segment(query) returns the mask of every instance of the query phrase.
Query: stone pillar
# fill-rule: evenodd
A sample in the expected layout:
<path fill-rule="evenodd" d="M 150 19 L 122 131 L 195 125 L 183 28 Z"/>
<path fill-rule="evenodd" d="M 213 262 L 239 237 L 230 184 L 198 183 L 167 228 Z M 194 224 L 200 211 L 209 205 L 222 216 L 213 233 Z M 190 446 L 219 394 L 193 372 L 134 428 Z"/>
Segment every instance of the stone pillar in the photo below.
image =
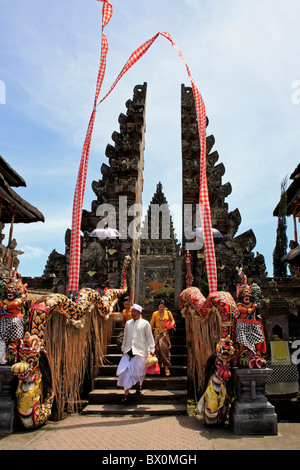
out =
<path fill-rule="evenodd" d="M 277 417 L 274 406 L 269 403 L 265 395 L 265 383 L 267 379 L 272 372 L 272 369 L 235 369 L 236 389 L 237 399 L 232 403 L 230 421 L 233 433 L 241 435 L 278 435 Z"/>
<path fill-rule="evenodd" d="M 1 365 L 0 368 L 0 434 L 9 434 L 13 432 L 16 427 L 16 416 L 15 387 L 15 383 L 16 379 L 14 375 L 11 371 L 11 366 Z"/>
<path fill-rule="evenodd" d="M 183 278 L 182 269 L 182 258 L 176 258 L 175 261 L 175 283 L 174 302 L 174 306 L 178 307 L 179 298 L 180 294 L 185 287 L 185 285 L 182 285 L 182 276 Z"/>

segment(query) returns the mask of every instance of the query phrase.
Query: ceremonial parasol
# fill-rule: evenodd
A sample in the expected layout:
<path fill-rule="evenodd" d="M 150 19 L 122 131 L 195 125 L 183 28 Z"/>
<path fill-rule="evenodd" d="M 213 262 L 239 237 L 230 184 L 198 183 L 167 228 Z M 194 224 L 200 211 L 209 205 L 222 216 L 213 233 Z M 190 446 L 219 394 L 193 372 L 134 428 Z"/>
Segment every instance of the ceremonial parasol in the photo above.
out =
<path fill-rule="evenodd" d="M 105 244 L 106 264 L 106 268 L 107 280 L 108 278 L 108 259 L 107 240 L 110 239 L 115 239 L 121 236 L 117 229 L 111 228 L 106 225 L 104 228 L 98 228 L 92 231 L 89 235 L 92 237 L 94 237 L 105 240 Z"/>
<path fill-rule="evenodd" d="M 202 237 L 203 239 L 203 229 L 202 227 L 198 227 L 194 229 L 193 228 L 191 235 L 194 234 L 199 237 Z M 217 229 L 213 228 L 212 229 L 213 238 L 220 238 L 224 237 L 222 235 Z"/>

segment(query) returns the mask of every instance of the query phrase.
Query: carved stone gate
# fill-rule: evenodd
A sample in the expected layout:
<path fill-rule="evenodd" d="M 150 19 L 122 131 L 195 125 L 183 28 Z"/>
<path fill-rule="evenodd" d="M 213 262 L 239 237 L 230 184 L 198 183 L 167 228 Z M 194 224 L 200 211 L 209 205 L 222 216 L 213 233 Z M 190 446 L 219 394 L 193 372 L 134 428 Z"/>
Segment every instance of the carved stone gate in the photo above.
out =
<path fill-rule="evenodd" d="M 145 223 L 141 218 L 145 140 L 145 116 L 147 83 L 135 86 L 132 99 L 126 102 L 126 114 L 119 114 L 119 132 L 113 132 L 112 137 L 114 145 L 108 144 L 105 152 L 108 162 L 101 165 L 102 178 L 91 183 L 96 199 L 91 202 L 91 211 L 83 210 L 82 227 L 80 280 L 80 287 L 87 286 L 94 288 L 104 287 L 106 282 L 105 255 L 105 247 L 108 251 L 108 279 L 112 287 L 118 287 L 124 257 L 129 254 L 132 258 L 128 280 L 131 299 L 142 301 L 147 289 L 173 287 L 175 304 L 179 292 L 185 288 L 185 253 L 188 234 L 186 227 L 195 228 L 197 224 L 197 217 L 199 193 L 200 145 L 193 94 L 190 87 L 181 86 L 182 177 L 182 193 L 183 221 L 182 234 L 178 234 L 182 241 L 181 248 L 171 229 L 169 239 L 164 239 L 161 233 L 152 240 L 140 238 Z M 207 176 L 213 226 L 222 233 L 223 238 L 214 240 L 218 272 L 218 289 L 234 292 L 238 279 L 236 267 L 243 266 L 250 282 L 254 280 L 259 284 L 266 276 L 264 259 L 262 255 L 251 252 L 257 243 L 252 230 L 236 236 L 241 220 L 239 209 L 229 212 L 226 200 L 232 190 L 230 182 L 221 183 L 226 170 L 223 163 L 218 163 L 219 155 L 213 148 L 215 140 L 213 135 L 207 135 Z M 54 251 L 50 255 L 44 273 L 45 277 L 54 274 L 57 285 L 67 285 L 67 279 L 70 245 L 70 229 L 66 233 L 66 250 L 63 256 Z M 106 246 L 103 241 L 90 237 L 89 233 L 98 226 L 105 223 L 117 229 L 122 234 L 119 240 L 109 240 Z M 203 249 L 191 250 L 194 285 L 199 286 L 205 275 L 203 255 Z M 163 193 L 159 182 L 156 193 L 158 203 L 167 203 L 165 196 L 159 199 Z M 161 266 L 166 266 L 165 280 Z M 155 276 L 158 272 L 160 266 L 161 275 Z"/>

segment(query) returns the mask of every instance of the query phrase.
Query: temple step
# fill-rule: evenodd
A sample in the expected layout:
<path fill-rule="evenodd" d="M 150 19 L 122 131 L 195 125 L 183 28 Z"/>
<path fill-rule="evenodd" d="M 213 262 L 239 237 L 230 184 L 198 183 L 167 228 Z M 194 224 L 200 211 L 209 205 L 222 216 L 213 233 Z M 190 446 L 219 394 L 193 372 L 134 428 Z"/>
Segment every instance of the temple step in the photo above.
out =
<path fill-rule="evenodd" d="M 161 373 L 158 375 L 146 375 L 143 384 L 143 390 L 140 396 L 135 395 L 135 391 L 134 386 L 130 391 L 130 396 L 126 405 L 122 404 L 122 399 L 124 395 L 124 390 L 117 386 L 117 378 L 116 373 L 118 365 L 122 356 L 120 347 L 117 343 L 117 338 L 122 329 L 116 324 L 110 344 L 107 349 L 107 354 L 104 359 L 103 364 L 99 369 L 93 383 L 93 389 L 88 396 L 88 405 L 82 410 L 82 414 L 124 415 L 181 415 L 187 413 L 187 349 L 184 322 L 178 322 L 181 327 L 177 327 L 175 335 L 171 337 L 171 361 L 172 365 L 169 367 L 171 375 L 166 378 L 164 368 L 161 368 Z"/>
<path fill-rule="evenodd" d="M 125 405 L 119 404 L 90 404 L 86 406 L 82 412 L 84 414 L 97 414 L 113 416 L 126 415 L 136 415 L 140 416 L 147 415 L 151 416 L 156 415 L 164 415 L 162 416 L 171 415 L 182 415 L 187 413 L 187 409 L 186 404 L 168 404 L 164 405 L 160 404 L 130 404 Z"/>

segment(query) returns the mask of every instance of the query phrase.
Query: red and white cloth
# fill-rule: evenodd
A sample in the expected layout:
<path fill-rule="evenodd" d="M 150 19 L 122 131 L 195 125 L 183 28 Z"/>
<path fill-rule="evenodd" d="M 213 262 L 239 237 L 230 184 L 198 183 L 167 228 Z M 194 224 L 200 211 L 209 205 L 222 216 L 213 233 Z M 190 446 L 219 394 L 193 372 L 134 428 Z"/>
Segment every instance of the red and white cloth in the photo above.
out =
<path fill-rule="evenodd" d="M 108 49 L 108 44 L 107 39 L 104 33 L 104 29 L 110 20 L 112 15 L 113 10 L 111 4 L 106 0 L 97 0 L 99 1 L 103 1 L 102 16 L 102 34 L 101 57 L 96 86 L 96 89 L 93 108 L 88 127 L 86 137 L 84 143 L 74 196 L 72 218 L 72 225 L 70 249 L 69 272 L 69 277 L 68 290 L 71 292 L 78 292 L 78 286 L 80 265 L 81 243 L 81 226 L 83 203 L 88 165 L 91 140 L 96 114 L 97 103 L 99 96 L 105 73 L 106 65 L 106 57 Z"/>
<path fill-rule="evenodd" d="M 210 293 L 217 291 L 217 273 L 211 221 L 211 214 L 207 184 L 206 163 L 206 114 L 204 102 L 182 53 L 172 39 L 169 33 L 165 32 L 161 33 L 159 32 L 133 52 L 107 94 L 102 99 L 99 103 L 103 102 L 115 87 L 124 74 L 144 55 L 157 38 L 161 35 L 170 41 L 172 45 L 178 52 L 180 58 L 185 64 L 192 86 L 195 103 L 197 118 L 200 140 L 201 153 L 200 158 L 200 188 L 199 199 L 200 213 L 202 224 L 205 249 L 205 254 L 206 268 Z M 112 6 L 108 0 L 97 0 L 103 2 L 102 17 L 102 37 L 101 60 L 98 75 L 94 105 L 88 128 L 83 150 L 74 197 L 72 220 L 72 228 L 70 252 L 69 281 L 69 291 L 78 291 L 78 285 L 80 262 L 80 231 L 82 214 L 83 200 L 84 195 L 90 145 L 96 112 L 97 102 L 102 84 L 106 66 L 106 56 L 108 48 L 107 40 L 103 30 L 108 23 L 112 15 Z"/>

